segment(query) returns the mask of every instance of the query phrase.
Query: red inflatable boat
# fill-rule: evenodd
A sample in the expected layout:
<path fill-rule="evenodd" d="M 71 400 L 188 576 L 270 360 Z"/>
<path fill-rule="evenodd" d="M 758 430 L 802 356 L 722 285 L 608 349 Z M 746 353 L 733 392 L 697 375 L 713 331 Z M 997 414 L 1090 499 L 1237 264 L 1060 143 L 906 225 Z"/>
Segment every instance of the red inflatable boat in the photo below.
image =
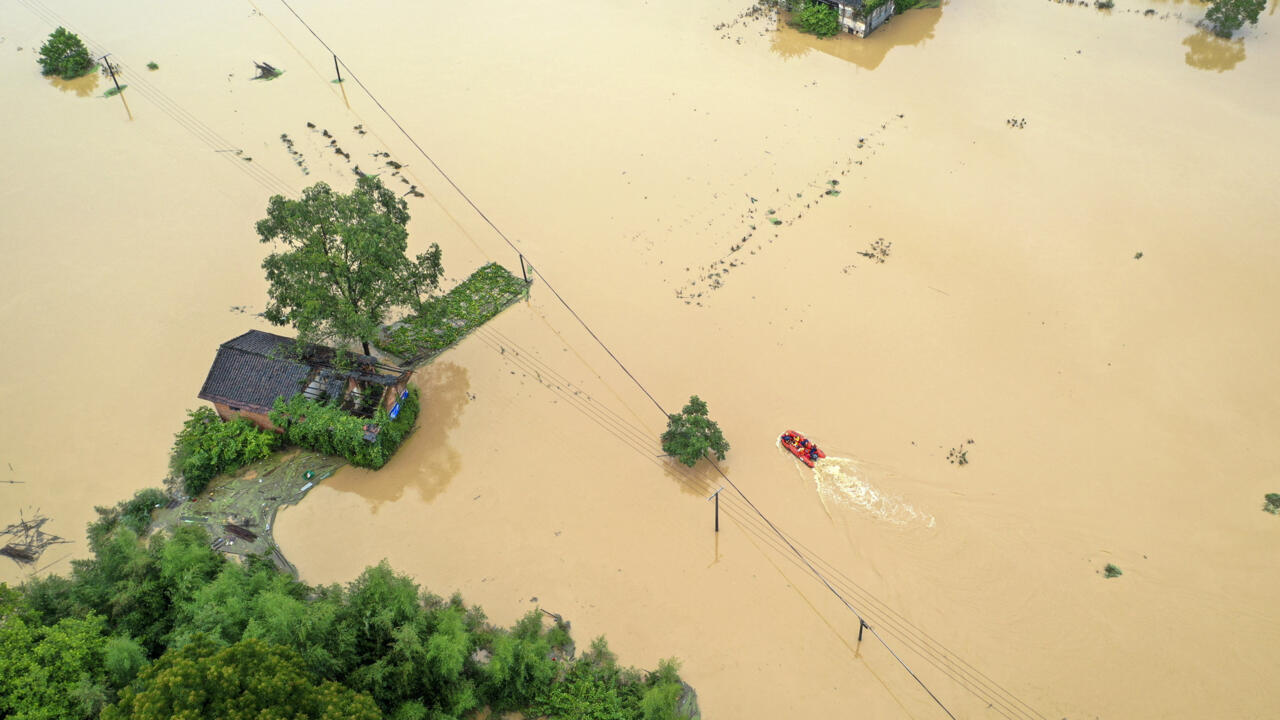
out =
<path fill-rule="evenodd" d="M 816 459 L 825 458 L 825 453 L 814 444 L 810 443 L 805 436 L 793 430 L 789 430 L 780 437 L 781 445 L 809 467 L 814 467 Z"/>

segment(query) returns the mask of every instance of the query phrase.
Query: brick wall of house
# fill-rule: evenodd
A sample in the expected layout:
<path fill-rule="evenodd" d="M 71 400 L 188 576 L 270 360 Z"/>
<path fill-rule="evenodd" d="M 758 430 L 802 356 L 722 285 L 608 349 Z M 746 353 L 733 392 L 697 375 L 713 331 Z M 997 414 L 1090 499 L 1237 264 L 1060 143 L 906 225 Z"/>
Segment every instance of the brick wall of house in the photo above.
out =
<path fill-rule="evenodd" d="M 218 414 L 224 421 L 228 421 L 238 417 L 242 417 L 251 421 L 264 430 L 279 432 L 284 432 L 272 424 L 269 418 L 266 414 L 233 407 L 226 404 L 214 402 L 214 406 Z"/>

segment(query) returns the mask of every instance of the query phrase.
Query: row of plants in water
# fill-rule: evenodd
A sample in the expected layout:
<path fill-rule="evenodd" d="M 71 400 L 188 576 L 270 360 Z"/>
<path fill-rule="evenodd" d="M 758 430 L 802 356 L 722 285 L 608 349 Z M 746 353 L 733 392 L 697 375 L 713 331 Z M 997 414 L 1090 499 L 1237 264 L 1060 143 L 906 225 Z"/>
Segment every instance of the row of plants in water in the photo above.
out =
<path fill-rule="evenodd" d="M 528 284 L 497 263 L 490 263 L 481 267 L 465 280 L 443 295 L 425 300 L 415 313 L 388 329 L 376 346 L 383 351 L 417 364 L 434 357 L 495 316 L 527 293 Z"/>

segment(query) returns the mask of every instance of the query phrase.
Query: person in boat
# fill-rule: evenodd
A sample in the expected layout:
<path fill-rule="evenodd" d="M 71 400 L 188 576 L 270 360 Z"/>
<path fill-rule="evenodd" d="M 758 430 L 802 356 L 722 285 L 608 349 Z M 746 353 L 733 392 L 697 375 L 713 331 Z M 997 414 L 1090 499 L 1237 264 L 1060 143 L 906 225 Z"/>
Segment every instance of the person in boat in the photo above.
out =
<path fill-rule="evenodd" d="M 819 452 L 816 446 L 810 447 L 809 455 L 809 459 L 814 462 L 818 461 L 819 456 Z"/>
<path fill-rule="evenodd" d="M 794 443 L 794 436 L 789 432 L 783 434 L 781 438 L 782 443 L 790 445 Z"/>
<path fill-rule="evenodd" d="M 806 449 L 810 447 L 811 443 L 806 439 L 800 440 L 799 446 Z"/>

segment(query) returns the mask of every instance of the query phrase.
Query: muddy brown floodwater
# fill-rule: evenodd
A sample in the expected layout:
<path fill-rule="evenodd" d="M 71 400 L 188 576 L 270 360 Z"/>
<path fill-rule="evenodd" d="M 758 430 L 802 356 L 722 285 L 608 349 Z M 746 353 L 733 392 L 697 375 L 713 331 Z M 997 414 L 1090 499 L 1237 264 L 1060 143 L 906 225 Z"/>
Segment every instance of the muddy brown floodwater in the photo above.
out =
<path fill-rule="evenodd" d="M 481 3 L 317 0 L 297 8 L 381 102 L 525 254 L 668 412 L 698 393 L 733 443 L 724 471 L 957 717 L 1265 717 L 1275 712 L 1280 651 L 1280 522 L 1259 510 L 1264 493 L 1280 491 L 1276 209 L 1280 58 L 1273 4 L 1237 41 L 1219 41 L 1195 28 L 1202 4 L 1133 1 L 1109 11 L 1043 0 L 954 2 L 900 16 L 867 40 L 809 40 L 736 2 L 540 3 L 499 8 Z M 492 258 L 516 268 L 517 259 L 353 82 L 332 84 L 332 58 L 281 4 L 18 0 L 0 5 L 0 79 L 7 109 L 0 308 L 8 348 L 0 361 L 0 524 L 37 507 L 72 545 L 54 545 L 39 566 L 66 572 L 93 512 L 163 478 L 168 448 L 220 342 L 263 323 L 262 248 L 252 230 L 272 193 L 295 193 L 318 179 L 349 188 L 356 164 L 409 193 L 411 251 L 439 241 L 452 281 Z M 505 624 L 537 605 L 570 618 L 580 641 L 605 632 L 624 662 L 649 667 L 677 655 L 709 718 L 944 717 L 944 713 L 860 623 L 730 487 L 718 535 L 705 497 L 725 483 L 704 466 L 686 472 L 657 457 L 663 415 L 539 282 L 530 297 L 421 371 L 422 426 L 383 471 L 344 469 L 278 518 L 277 539 L 308 582 L 344 582 L 382 557 L 439 594 L 459 590 Z M 62 23 L 120 62 L 132 119 L 101 79 L 59 92 L 37 73 L 35 48 Z M 813 474 L 775 446 L 788 426 L 813 436 L 833 458 Z M 254 82 L 253 60 L 285 69 L 280 79 Z"/>

